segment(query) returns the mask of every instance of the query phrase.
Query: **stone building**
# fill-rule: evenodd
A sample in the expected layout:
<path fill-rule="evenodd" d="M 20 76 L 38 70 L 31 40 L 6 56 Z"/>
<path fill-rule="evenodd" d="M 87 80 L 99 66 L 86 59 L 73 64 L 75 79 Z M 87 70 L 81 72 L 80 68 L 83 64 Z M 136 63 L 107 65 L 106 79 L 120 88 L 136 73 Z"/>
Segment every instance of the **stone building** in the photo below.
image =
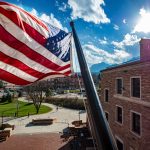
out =
<path fill-rule="evenodd" d="M 113 67 L 108 68 L 102 71 L 101 72 L 101 79 L 100 84 L 101 90 L 100 99 L 107 119 L 109 124 L 117 143 L 119 150 L 150 150 L 150 39 L 141 39 L 140 44 L 140 60 L 135 61 L 126 63 Z"/>

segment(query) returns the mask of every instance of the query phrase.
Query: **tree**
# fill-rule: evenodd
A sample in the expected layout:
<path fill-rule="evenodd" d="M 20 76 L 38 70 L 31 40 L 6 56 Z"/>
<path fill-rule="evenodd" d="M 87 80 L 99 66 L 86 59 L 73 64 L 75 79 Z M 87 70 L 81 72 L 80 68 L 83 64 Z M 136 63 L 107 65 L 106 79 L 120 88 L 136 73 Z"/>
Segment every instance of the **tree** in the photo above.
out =
<path fill-rule="evenodd" d="M 29 96 L 32 100 L 36 110 L 37 115 L 38 114 L 41 106 L 41 104 L 43 101 L 45 97 L 45 82 L 43 81 L 39 81 L 41 82 L 37 82 L 29 86 L 26 86 L 25 89 Z"/>
<path fill-rule="evenodd" d="M 50 88 L 47 88 L 45 92 L 45 96 L 47 97 L 52 96 L 52 92 Z"/>
<path fill-rule="evenodd" d="M 3 83 L 4 82 L 0 80 L 0 88 L 3 88 L 4 87 Z"/>

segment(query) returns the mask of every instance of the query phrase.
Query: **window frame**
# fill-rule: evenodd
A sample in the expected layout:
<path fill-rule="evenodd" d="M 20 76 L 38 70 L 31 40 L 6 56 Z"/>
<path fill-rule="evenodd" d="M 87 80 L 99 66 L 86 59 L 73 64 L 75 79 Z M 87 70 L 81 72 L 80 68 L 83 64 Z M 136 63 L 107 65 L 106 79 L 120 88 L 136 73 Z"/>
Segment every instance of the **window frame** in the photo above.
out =
<path fill-rule="evenodd" d="M 130 126 L 130 131 L 135 135 L 140 138 L 142 135 L 142 114 L 138 112 L 131 110 L 130 111 L 130 123 L 131 121 Z M 133 122 L 132 118 L 133 116 L 132 115 L 133 113 L 138 114 L 140 117 L 140 134 L 139 134 L 132 130 L 132 126 Z"/>
<path fill-rule="evenodd" d="M 116 94 L 119 95 L 123 95 L 123 81 L 123 77 L 118 77 L 114 80 L 116 80 L 115 82 L 116 86 L 115 88 L 116 90 Z M 121 79 L 122 81 L 121 93 L 122 94 L 118 93 L 118 83 L 117 85 L 118 82 L 116 81 L 119 79 Z"/>
<path fill-rule="evenodd" d="M 116 123 L 120 124 L 118 125 L 123 125 L 123 114 L 124 114 L 123 110 L 123 106 L 117 105 L 116 104 L 116 110 L 115 119 Z M 117 110 L 119 109 L 117 109 L 119 106 L 122 110 L 122 122 L 119 122 L 118 119 L 118 111 Z"/>
<path fill-rule="evenodd" d="M 109 88 L 104 88 L 104 102 L 108 103 L 109 101 Z M 106 98 L 105 91 L 108 90 L 108 101 L 106 101 Z"/>
<path fill-rule="evenodd" d="M 141 93 L 142 95 L 141 90 L 141 76 L 133 76 L 131 77 L 130 78 L 130 97 L 136 99 L 141 99 Z M 139 78 L 140 80 L 140 97 L 134 97 L 132 91 L 132 79 L 135 78 Z"/>
<path fill-rule="evenodd" d="M 109 121 L 109 112 L 107 111 L 105 111 L 105 116 L 107 120 L 108 121 Z M 108 114 L 108 119 L 107 119 L 106 114 Z"/>
<path fill-rule="evenodd" d="M 123 148 L 123 150 L 124 150 L 124 143 L 122 139 L 116 135 L 115 136 L 116 146 L 117 145 L 117 141 L 116 140 L 118 140 L 121 144 L 122 142 Z"/>

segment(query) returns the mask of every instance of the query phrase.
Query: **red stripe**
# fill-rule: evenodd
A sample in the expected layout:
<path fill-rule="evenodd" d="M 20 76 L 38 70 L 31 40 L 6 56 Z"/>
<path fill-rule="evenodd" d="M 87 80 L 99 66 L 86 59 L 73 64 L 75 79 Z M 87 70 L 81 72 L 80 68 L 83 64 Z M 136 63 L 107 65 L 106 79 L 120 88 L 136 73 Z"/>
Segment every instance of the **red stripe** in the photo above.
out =
<path fill-rule="evenodd" d="M 0 2 L 0 5 L 5 5 L 12 6 L 16 8 L 24 13 L 29 16 L 37 23 L 48 31 L 49 31 L 48 27 L 40 20 L 33 16 L 29 13 L 18 7 L 14 5 L 10 4 L 6 2 Z"/>
<path fill-rule="evenodd" d="M 3 8 L 0 7 L 0 10 L 1 14 L 2 14 L 8 18 L 13 22 L 20 28 L 25 32 L 36 41 L 42 45 L 45 45 L 46 41 L 45 37 L 36 30 L 33 28 L 28 24 L 22 20 L 18 14 L 14 11 L 7 10 Z"/>
<path fill-rule="evenodd" d="M 20 61 L 16 59 L 12 58 L 7 55 L 3 54 L 5 53 L 0 52 L 0 61 L 3 61 L 5 63 L 15 67 L 33 76 L 37 78 L 40 78 L 44 75 L 46 74 L 37 71 L 31 68 Z"/>
<path fill-rule="evenodd" d="M 11 83 L 18 85 L 26 85 L 32 83 L 28 81 L 27 81 L 16 76 L 4 70 L 0 69 L 0 79 L 4 80 Z"/>
<path fill-rule="evenodd" d="M 62 67 L 52 62 L 38 53 L 29 48 L 27 45 L 21 42 L 14 37 L 9 33 L 1 26 L 0 27 L 0 39 L 5 43 L 16 50 L 20 51 L 21 52 L 25 55 L 32 60 L 33 60 L 46 67 L 53 70 L 57 71 L 61 71 L 70 67 L 70 64 L 67 65 Z"/>

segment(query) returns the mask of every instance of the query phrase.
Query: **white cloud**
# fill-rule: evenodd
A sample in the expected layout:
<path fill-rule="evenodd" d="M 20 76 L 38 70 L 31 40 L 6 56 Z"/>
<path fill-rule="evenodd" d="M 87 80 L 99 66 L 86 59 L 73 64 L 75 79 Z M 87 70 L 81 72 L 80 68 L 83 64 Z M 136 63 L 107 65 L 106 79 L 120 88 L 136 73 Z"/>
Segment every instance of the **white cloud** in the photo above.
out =
<path fill-rule="evenodd" d="M 103 44 L 108 44 L 107 38 L 105 37 L 102 39 L 97 40 L 101 43 L 99 44 L 105 45 Z"/>
<path fill-rule="evenodd" d="M 106 51 L 96 47 L 93 45 L 91 44 L 87 44 L 83 46 L 84 53 L 88 64 L 90 66 L 94 64 L 95 64 L 99 63 L 104 62 L 108 64 L 118 64 L 128 60 L 130 57 L 131 59 L 131 55 L 124 50 L 121 50 L 115 49 L 113 53 L 110 53 Z"/>
<path fill-rule="evenodd" d="M 105 5 L 104 0 L 80 0 L 82 1 L 76 0 L 68 0 L 68 5 L 69 3 L 71 10 L 72 8 L 72 15 L 71 13 L 72 19 L 82 18 L 84 21 L 91 22 L 92 22 L 96 24 L 103 23 L 110 23 L 110 20 L 105 13 L 103 7 L 102 9 L 102 4 L 103 6 Z"/>
<path fill-rule="evenodd" d="M 119 26 L 115 24 L 113 28 L 116 30 L 119 30 Z"/>
<path fill-rule="evenodd" d="M 112 44 L 116 47 L 120 49 L 124 49 L 125 46 L 131 46 L 135 44 L 141 40 L 136 36 L 138 35 L 132 34 L 127 33 L 124 37 L 124 39 L 120 42 L 114 41 L 113 40 L 111 44 Z"/>
<path fill-rule="evenodd" d="M 126 19 L 123 19 L 122 23 L 123 22 L 125 25 L 127 23 Z"/>
<path fill-rule="evenodd" d="M 139 10 L 141 11 L 139 13 L 141 17 L 140 18 L 138 22 L 135 26 L 133 30 L 133 33 L 137 32 L 141 32 L 148 33 L 150 32 L 150 20 L 149 22 L 150 16 L 150 12 L 145 12 L 147 11 L 143 8 Z"/>
<path fill-rule="evenodd" d="M 31 13 L 36 16 L 40 18 L 42 20 L 57 27 L 67 32 L 68 32 L 68 29 L 67 28 L 62 26 L 61 22 L 54 17 L 54 14 L 51 13 L 49 16 L 47 14 L 43 13 L 40 14 L 33 8 L 30 13 Z"/>
<path fill-rule="evenodd" d="M 63 12 L 66 12 L 68 7 L 70 7 L 65 3 L 63 2 L 61 6 L 58 7 L 59 10 Z"/>

